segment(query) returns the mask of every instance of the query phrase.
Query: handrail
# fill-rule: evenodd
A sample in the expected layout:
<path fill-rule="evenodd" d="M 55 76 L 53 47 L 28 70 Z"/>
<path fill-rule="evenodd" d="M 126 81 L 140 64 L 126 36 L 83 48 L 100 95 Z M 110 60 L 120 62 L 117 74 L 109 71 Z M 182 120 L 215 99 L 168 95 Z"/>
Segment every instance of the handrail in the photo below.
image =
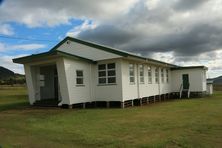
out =
<path fill-rule="evenodd" d="M 180 92 L 180 99 L 182 97 L 183 85 L 184 84 L 181 84 L 179 92 Z"/>
<path fill-rule="evenodd" d="M 190 97 L 190 84 L 188 84 L 188 94 L 187 95 L 189 99 Z"/>

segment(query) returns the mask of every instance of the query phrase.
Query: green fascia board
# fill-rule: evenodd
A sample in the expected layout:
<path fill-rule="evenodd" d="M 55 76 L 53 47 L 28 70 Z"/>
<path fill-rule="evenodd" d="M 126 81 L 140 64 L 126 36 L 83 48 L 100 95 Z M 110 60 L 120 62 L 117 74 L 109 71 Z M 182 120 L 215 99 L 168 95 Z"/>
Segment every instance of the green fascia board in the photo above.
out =
<path fill-rule="evenodd" d="M 22 57 L 13 59 L 11 60 L 15 63 L 20 63 L 21 64 L 26 61 L 30 61 L 34 59 L 35 58 L 40 58 L 51 55 L 55 55 L 56 52 L 55 51 L 53 52 L 45 52 L 37 54 L 33 54 L 29 56 Z"/>
<path fill-rule="evenodd" d="M 184 67 L 175 67 L 170 69 L 173 70 L 178 70 L 191 69 L 202 69 L 207 70 L 208 68 L 204 66 L 188 66 Z"/>
<path fill-rule="evenodd" d="M 52 55 L 59 55 L 64 57 L 68 57 L 71 58 L 84 60 L 84 61 L 92 63 L 96 63 L 97 62 L 86 58 L 85 58 L 75 55 L 60 51 L 58 51 L 54 50 L 56 51 L 51 51 L 38 54 L 27 56 L 19 58 L 13 59 L 14 64 L 15 63 L 19 63 L 21 64 L 23 63 L 32 61 L 34 59 L 42 58 Z"/>

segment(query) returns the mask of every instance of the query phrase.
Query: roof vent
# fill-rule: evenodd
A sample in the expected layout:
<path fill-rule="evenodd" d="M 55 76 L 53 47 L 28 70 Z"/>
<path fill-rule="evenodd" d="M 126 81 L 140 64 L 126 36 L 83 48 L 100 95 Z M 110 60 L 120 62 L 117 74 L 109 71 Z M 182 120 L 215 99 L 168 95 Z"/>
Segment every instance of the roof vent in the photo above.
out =
<path fill-rule="evenodd" d="M 65 43 L 70 44 L 70 41 L 69 40 Z"/>

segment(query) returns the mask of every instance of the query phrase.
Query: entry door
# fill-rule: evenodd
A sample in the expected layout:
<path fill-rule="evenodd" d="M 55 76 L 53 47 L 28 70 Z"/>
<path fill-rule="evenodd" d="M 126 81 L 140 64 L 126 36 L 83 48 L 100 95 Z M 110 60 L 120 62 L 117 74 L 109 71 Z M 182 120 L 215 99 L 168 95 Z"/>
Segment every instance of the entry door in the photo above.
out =
<path fill-rule="evenodd" d="M 182 77 L 183 83 L 183 87 L 184 89 L 188 89 L 189 87 L 189 75 L 187 74 L 183 74 Z"/>

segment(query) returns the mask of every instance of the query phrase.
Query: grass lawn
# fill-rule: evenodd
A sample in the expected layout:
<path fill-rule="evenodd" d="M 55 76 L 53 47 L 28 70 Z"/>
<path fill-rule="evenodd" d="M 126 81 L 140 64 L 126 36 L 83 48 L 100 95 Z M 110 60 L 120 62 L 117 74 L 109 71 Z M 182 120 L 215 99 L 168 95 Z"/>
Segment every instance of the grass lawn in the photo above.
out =
<path fill-rule="evenodd" d="M 3 148 L 12 147 L 26 147 L 30 148 L 49 147 L 121 147 L 205 147 L 222 147 L 222 92 L 217 92 L 214 96 L 200 99 L 181 100 L 177 100 L 149 105 L 141 107 L 135 107 L 124 109 L 86 109 L 82 110 L 66 109 L 33 108 L 28 105 L 26 91 L 24 88 L 10 88 L 4 89 L 0 88 L 0 144 Z"/>

